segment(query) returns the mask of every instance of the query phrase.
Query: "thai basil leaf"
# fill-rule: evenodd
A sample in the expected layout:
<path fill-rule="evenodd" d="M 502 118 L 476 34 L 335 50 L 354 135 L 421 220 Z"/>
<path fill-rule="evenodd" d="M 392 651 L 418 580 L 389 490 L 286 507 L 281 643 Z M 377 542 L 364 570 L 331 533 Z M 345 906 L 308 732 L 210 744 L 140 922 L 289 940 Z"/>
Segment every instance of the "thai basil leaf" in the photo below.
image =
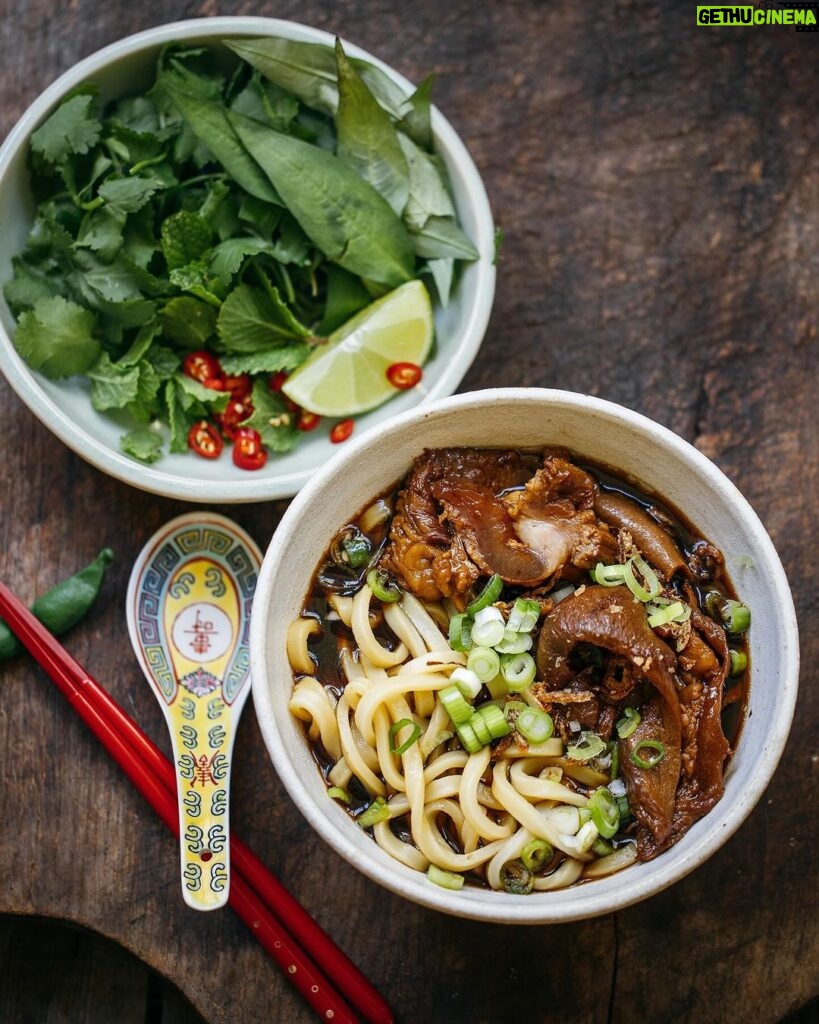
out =
<path fill-rule="evenodd" d="M 430 217 L 420 231 L 412 235 L 416 255 L 427 259 L 450 258 L 472 261 L 479 258 L 479 253 L 470 240 L 454 221 L 443 217 Z"/>
<path fill-rule="evenodd" d="M 434 161 L 408 137 L 402 133 L 398 133 L 399 141 L 409 169 L 409 196 L 403 215 L 404 220 L 411 231 L 420 231 L 431 217 L 454 217 L 455 210 L 447 187 Z"/>
<path fill-rule="evenodd" d="M 432 151 L 433 137 L 431 123 L 431 95 L 435 77 L 433 73 L 425 78 L 406 102 L 405 111 L 397 127 L 411 138 L 413 142 L 423 150 Z"/>
<path fill-rule="evenodd" d="M 309 107 L 333 115 L 338 107 L 338 95 L 335 54 L 331 48 L 322 44 L 309 43 L 279 38 L 259 38 L 243 40 L 230 40 L 225 43 L 231 50 L 258 70 L 267 78 L 295 95 Z M 401 88 L 379 68 L 362 59 L 352 58 L 352 63 L 382 107 L 397 120 L 401 115 L 401 108 L 406 98 Z"/>
<path fill-rule="evenodd" d="M 412 244 L 402 223 L 381 195 L 334 155 L 231 112 L 228 117 L 242 142 L 269 178 L 291 212 L 311 240 L 328 258 L 354 273 L 394 287 L 413 277 L 414 263 Z"/>
<path fill-rule="evenodd" d="M 359 278 L 332 264 L 327 266 L 327 296 L 323 318 L 316 329 L 316 334 L 322 337 L 326 337 L 349 318 L 372 301 L 371 296 Z"/>
<path fill-rule="evenodd" d="M 396 214 L 400 216 L 406 204 L 410 189 L 408 168 L 396 130 L 388 115 L 378 103 L 344 53 L 341 43 L 336 41 L 339 101 L 335 120 L 337 135 L 337 156 L 369 183 L 385 198 Z"/>
<path fill-rule="evenodd" d="M 454 274 L 454 260 L 450 258 L 428 259 L 427 267 L 433 279 L 441 306 L 446 307 L 449 302 Z"/>
<path fill-rule="evenodd" d="M 238 139 L 229 122 L 226 109 L 221 103 L 189 94 L 178 87 L 169 75 L 164 77 L 163 86 L 175 105 L 198 139 L 205 143 L 230 176 L 247 192 L 256 197 L 272 203 L 281 204 L 278 194 Z"/>

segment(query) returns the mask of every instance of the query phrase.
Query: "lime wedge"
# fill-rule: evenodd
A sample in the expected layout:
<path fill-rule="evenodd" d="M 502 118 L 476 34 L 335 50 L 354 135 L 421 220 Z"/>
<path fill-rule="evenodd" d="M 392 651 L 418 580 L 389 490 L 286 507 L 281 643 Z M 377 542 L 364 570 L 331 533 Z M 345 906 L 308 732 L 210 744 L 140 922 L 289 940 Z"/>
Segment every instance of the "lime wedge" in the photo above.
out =
<path fill-rule="evenodd" d="M 334 417 L 355 415 L 376 407 L 397 393 L 386 372 L 396 363 L 410 363 L 421 366 L 429 353 L 433 337 L 433 320 L 430 298 L 422 282 L 414 280 L 400 286 L 367 306 L 330 335 L 327 341 L 318 347 L 305 362 L 288 377 L 282 388 L 284 394 L 303 408 L 317 415 Z"/>

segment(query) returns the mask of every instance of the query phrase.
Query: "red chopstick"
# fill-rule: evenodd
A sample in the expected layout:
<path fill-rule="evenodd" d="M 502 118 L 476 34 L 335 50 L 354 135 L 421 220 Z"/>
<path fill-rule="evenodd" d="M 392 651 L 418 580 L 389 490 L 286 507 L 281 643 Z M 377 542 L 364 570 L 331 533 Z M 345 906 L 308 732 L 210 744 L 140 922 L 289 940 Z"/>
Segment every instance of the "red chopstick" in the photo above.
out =
<path fill-rule="evenodd" d="M 231 834 L 232 877 L 228 902 L 323 1020 L 331 1020 L 336 1024 L 351 1024 L 358 1019 L 336 989 L 342 993 L 369 1024 L 392 1024 L 393 1016 L 389 1006 L 359 970 L 243 842 Z M 175 773 L 171 763 L 153 742 L 96 681 L 81 667 L 4 583 L 0 582 L 0 615 L 59 688 L 119 766 L 175 835 L 179 834 Z"/>

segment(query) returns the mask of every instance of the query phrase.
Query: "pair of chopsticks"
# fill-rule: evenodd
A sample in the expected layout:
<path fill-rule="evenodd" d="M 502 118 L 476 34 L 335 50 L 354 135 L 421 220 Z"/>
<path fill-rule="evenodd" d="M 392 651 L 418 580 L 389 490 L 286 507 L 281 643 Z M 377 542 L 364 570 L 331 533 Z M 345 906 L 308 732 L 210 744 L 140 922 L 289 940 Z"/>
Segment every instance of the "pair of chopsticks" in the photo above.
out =
<path fill-rule="evenodd" d="M 231 834 L 232 875 L 228 902 L 321 1018 L 334 1024 L 354 1024 L 360 1017 L 372 1024 L 392 1024 L 393 1016 L 388 1004 L 340 949 L 244 843 Z M 68 653 L 4 583 L 0 582 L 0 615 L 66 697 L 68 701 L 172 832 L 179 836 L 175 773 L 171 762 L 93 678 Z"/>

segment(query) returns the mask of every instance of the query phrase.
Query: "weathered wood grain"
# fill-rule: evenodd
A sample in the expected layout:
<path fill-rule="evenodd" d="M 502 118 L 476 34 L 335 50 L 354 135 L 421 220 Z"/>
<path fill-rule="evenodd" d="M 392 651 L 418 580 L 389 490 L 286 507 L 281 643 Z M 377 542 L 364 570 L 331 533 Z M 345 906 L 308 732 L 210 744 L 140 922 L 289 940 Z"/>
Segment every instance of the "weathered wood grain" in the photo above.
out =
<path fill-rule="evenodd" d="M 320 844 L 269 767 L 250 707 L 241 725 L 234 778 L 234 826 L 388 997 L 400 1022 L 501 1023 L 524 1020 L 627 1024 L 638 1019 L 723 1024 L 775 1021 L 819 995 L 816 787 L 819 708 L 815 512 L 819 498 L 816 283 L 819 269 L 819 40 L 789 30 L 697 29 L 690 3 L 555 4 L 530 0 L 496 3 L 281 2 L 276 5 L 225 0 L 218 13 L 265 14 L 304 20 L 361 44 L 415 80 L 435 70 L 437 101 L 473 152 L 504 234 L 496 303 L 487 339 L 463 386 L 544 385 L 591 393 L 624 403 L 672 427 L 716 461 L 750 499 L 773 537 L 791 581 L 802 626 L 803 680 L 792 738 L 773 783 L 745 826 L 705 867 L 650 901 L 608 918 L 553 928 L 511 929 L 446 918 L 381 891 Z M 175 844 L 39 672 L 24 658 L 0 668 L 0 912 L 62 917 L 111 937 L 177 984 L 209 1023 L 308 1022 L 313 1016 L 230 912 L 196 916 L 179 899 Z M 6 439 L 0 469 L 0 574 L 27 600 L 88 560 L 105 543 L 118 553 L 100 603 L 66 643 L 158 741 L 165 743 L 161 715 L 130 654 L 123 613 L 129 567 L 149 534 L 186 506 L 139 493 L 98 473 L 60 445 L 0 381 L 0 435 Z M 214 2 L 156 4 L 23 1 L 0 20 L 0 131 L 5 132 L 36 93 L 71 63 L 128 32 L 175 19 L 217 13 Z M 264 547 L 284 507 L 281 503 L 225 508 Z"/>

